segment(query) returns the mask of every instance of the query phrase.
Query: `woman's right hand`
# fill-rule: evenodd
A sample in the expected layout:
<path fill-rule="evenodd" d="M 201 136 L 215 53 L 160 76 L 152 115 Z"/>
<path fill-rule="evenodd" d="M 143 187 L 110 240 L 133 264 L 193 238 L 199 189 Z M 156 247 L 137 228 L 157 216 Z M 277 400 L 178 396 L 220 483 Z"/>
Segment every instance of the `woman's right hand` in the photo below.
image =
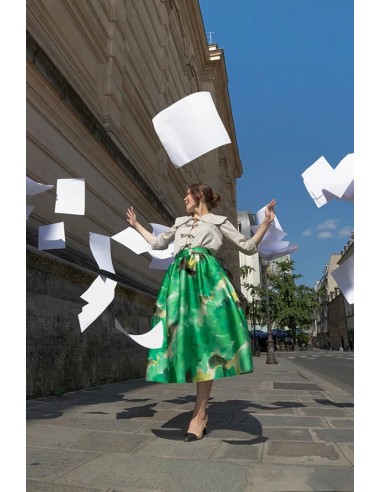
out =
<path fill-rule="evenodd" d="M 127 210 L 126 214 L 127 216 L 127 220 L 131 226 L 135 228 L 137 223 L 137 220 L 135 212 L 133 207 L 132 206 Z"/>

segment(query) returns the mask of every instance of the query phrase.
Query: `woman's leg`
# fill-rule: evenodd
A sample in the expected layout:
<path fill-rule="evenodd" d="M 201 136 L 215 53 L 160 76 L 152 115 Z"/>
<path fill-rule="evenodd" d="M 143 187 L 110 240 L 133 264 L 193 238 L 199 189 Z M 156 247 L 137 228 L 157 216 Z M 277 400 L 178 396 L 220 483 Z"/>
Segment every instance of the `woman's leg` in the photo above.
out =
<path fill-rule="evenodd" d="M 199 434 L 205 424 L 206 415 L 207 415 L 206 409 L 212 388 L 213 380 L 201 382 L 197 382 L 197 387 L 196 400 L 191 421 L 188 430 L 189 433 Z"/>

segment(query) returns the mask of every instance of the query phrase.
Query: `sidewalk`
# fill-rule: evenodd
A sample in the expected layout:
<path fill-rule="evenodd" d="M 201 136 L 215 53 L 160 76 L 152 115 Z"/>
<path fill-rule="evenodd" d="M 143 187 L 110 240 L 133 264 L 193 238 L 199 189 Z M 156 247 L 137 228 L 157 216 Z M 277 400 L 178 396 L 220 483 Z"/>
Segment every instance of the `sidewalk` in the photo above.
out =
<path fill-rule="evenodd" d="M 142 379 L 94 387 L 59 396 L 27 400 L 27 492 L 191 492 L 195 491 L 222 492 L 262 492 L 353 491 L 353 396 L 307 371 L 293 366 L 285 354 L 277 355 L 278 365 L 266 365 L 266 353 L 254 358 L 255 373 L 215 381 L 209 406 L 209 424 L 207 437 L 189 444 L 182 441 L 193 408 L 195 385 L 153 384 Z"/>

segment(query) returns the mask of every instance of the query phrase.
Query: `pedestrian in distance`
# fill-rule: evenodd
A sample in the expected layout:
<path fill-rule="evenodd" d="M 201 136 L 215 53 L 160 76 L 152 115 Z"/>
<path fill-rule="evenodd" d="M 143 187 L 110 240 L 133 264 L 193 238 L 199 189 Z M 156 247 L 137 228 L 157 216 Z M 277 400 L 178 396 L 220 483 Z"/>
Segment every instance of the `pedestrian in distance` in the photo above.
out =
<path fill-rule="evenodd" d="M 207 184 L 197 183 L 188 187 L 184 200 L 187 215 L 177 218 L 170 230 L 155 236 L 140 224 L 132 206 L 127 211 L 127 220 L 155 250 L 165 249 L 173 240 L 175 258 L 163 278 L 156 302 L 151 322 L 152 328 L 162 321 L 165 339 L 161 348 L 148 350 L 146 381 L 166 383 L 197 383 L 196 400 L 191 420 L 184 438 L 185 442 L 195 441 L 204 437 L 208 423 L 207 406 L 214 380 L 253 372 L 252 352 L 247 321 L 236 291 L 222 266 L 215 256 L 225 239 L 246 255 L 253 255 L 275 217 L 275 199 L 265 207 L 265 217 L 252 238 L 246 239 L 225 216 L 216 215 L 209 212 L 220 203 L 220 197 Z"/>

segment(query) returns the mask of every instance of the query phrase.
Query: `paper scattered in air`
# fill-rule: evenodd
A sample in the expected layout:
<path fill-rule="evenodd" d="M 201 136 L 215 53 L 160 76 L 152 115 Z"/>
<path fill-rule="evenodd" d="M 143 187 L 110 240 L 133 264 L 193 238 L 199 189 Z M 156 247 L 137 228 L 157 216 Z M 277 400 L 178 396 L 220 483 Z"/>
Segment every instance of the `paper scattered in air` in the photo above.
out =
<path fill-rule="evenodd" d="M 38 250 L 65 249 L 65 237 L 64 222 L 50 224 L 39 227 L 38 244 Z"/>
<path fill-rule="evenodd" d="M 57 192 L 55 208 L 55 213 L 71 214 L 78 215 L 85 215 L 85 180 L 81 178 L 79 179 L 57 179 Z"/>
<path fill-rule="evenodd" d="M 113 236 L 110 237 L 133 251 L 136 254 L 140 254 L 147 252 L 154 258 L 159 260 L 162 259 L 173 258 L 174 242 L 170 243 L 166 249 L 162 250 L 154 250 L 148 242 L 143 238 L 141 234 L 132 227 L 129 227 Z M 154 236 L 171 229 L 160 224 L 151 224 L 153 227 Z"/>
<path fill-rule="evenodd" d="M 167 226 L 160 224 L 154 223 L 150 223 L 150 224 L 152 227 L 152 233 L 156 236 L 157 236 L 163 232 L 168 232 L 171 228 Z"/>
<path fill-rule="evenodd" d="M 265 246 L 259 249 L 259 251 L 262 258 L 268 261 L 274 260 L 275 259 L 292 253 L 297 250 L 297 244 L 290 244 L 289 241 L 281 241 L 277 242 L 283 244 L 274 244 L 269 248 Z"/>
<path fill-rule="evenodd" d="M 136 254 L 140 254 L 146 252 L 151 248 L 148 242 L 132 227 L 128 227 L 122 231 L 110 237 L 126 247 L 130 249 Z"/>
<path fill-rule="evenodd" d="M 149 253 L 153 258 L 160 259 L 167 259 L 173 257 L 174 249 L 174 242 L 171 242 L 166 249 L 162 250 L 157 250 L 151 249 L 150 248 Z"/>
<path fill-rule="evenodd" d="M 335 199 L 339 199 L 354 202 L 354 154 L 350 153 L 342 159 L 334 170 L 323 156 L 322 156 L 302 173 L 303 182 L 308 192 L 318 208 Z"/>
<path fill-rule="evenodd" d="M 178 168 L 212 150 L 225 144 L 231 143 L 230 138 L 224 126 L 215 106 L 210 92 L 202 91 L 190 95 L 185 97 L 163 110 L 154 117 L 152 121 L 157 134 L 172 163 Z"/>
<path fill-rule="evenodd" d="M 117 319 L 115 319 L 115 326 L 117 330 L 134 340 L 138 344 L 147 348 L 157 349 L 162 347 L 163 341 L 163 325 L 161 321 L 153 328 L 148 332 L 143 334 L 135 335 L 129 334 L 121 325 Z"/>
<path fill-rule="evenodd" d="M 89 242 L 92 253 L 98 265 L 99 269 L 107 271 L 112 273 L 116 273 L 115 272 L 112 261 L 111 252 L 111 244 L 110 237 L 103 235 L 90 232 L 90 238 Z"/>
<path fill-rule="evenodd" d="M 78 315 L 81 331 L 82 332 L 92 323 L 96 320 L 114 299 L 116 282 L 106 277 L 99 275 L 91 285 L 80 297 L 89 303 L 82 308 L 82 312 Z"/>
<path fill-rule="evenodd" d="M 352 255 L 347 259 L 336 269 L 331 273 L 341 291 L 349 304 L 354 304 L 354 255 Z"/>
<path fill-rule="evenodd" d="M 54 187 L 54 185 L 45 185 L 37 182 L 28 177 L 26 177 L 26 195 L 32 196 L 35 195 L 39 194 L 48 190 Z"/>
<path fill-rule="evenodd" d="M 262 258 L 268 261 L 281 257 L 296 251 L 298 247 L 297 244 L 290 244 L 290 242 L 281 240 L 288 234 L 282 228 L 277 217 L 274 220 L 270 225 L 258 247 L 258 252 Z M 258 223 L 262 223 L 265 217 L 265 213 L 266 205 L 256 213 Z M 251 226 L 251 230 L 255 233 L 260 225 Z"/>

